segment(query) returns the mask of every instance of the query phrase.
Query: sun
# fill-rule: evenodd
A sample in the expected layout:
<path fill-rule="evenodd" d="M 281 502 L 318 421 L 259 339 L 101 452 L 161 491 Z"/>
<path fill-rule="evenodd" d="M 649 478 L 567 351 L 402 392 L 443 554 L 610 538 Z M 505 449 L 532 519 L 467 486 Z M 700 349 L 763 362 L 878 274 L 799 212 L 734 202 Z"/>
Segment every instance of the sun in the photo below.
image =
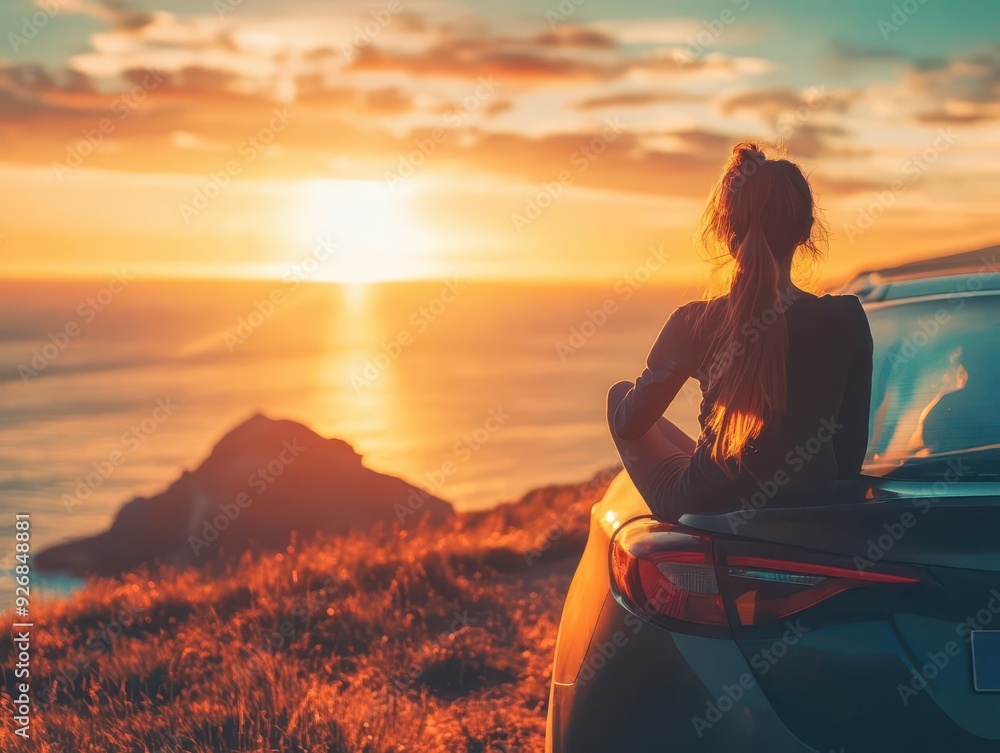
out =
<path fill-rule="evenodd" d="M 338 282 L 361 283 L 414 278 L 427 269 L 432 245 L 431 239 L 413 208 L 414 186 L 391 185 L 379 180 L 318 179 L 298 183 L 292 193 L 290 218 L 295 237 L 300 243 L 315 247 L 319 244 L 336 249 L 330 258 L 324 259 L 321 278 Z"/>

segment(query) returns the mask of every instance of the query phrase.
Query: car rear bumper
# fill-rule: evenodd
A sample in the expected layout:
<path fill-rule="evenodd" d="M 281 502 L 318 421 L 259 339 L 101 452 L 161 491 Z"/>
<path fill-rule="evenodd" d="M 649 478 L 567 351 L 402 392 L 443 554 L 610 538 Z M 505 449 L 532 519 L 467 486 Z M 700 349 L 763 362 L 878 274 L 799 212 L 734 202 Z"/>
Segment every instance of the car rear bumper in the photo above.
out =
<path fill-rule="evenodd" d="M 628 611 L 608 593 L 584 663 L 574 683 L 552 683 L 546 746 L 546 753 L 606 753 L 617 750 L 632 753 L 730 753 L 737 750 L 747 753 L 816 753 L 815 749 L 801 743 L 785 728 L 754 681 L 752 672 L 733 640 L 674 634 L 651 624 Z"/>

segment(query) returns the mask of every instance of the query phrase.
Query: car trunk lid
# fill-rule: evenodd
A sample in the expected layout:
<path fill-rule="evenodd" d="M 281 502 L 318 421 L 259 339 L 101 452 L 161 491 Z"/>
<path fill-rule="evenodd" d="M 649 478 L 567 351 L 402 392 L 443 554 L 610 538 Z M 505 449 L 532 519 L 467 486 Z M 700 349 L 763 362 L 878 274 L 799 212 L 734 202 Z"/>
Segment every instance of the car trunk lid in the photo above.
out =
<path fill-rule="evenodd" d="M 880 561 L 959 568 L 993 572 L 1000 570 L 1000 483 L 956 483 L 943 488 L 934 484 L 875 480 L 860 491 L 855 487 L 847 502 L 814 506 L 750 508 L 727 514 L 682 516 L 680 523 L 700 530 L 849 556 L 874 563 Z"/>
<path fill-rule="evenodd" d="M 945 488 L 921 483 L 874 481 L 852 502 L 804 507 L 767 507 L 722 515 L 684 516 L 683 525 L 717 534 L 717 567 L 736 639 L 758 683 L 791 731 L 817 749 L 876 751 L 895 749 L 921 753 L 945 749 L 996 750 L 1000 740 L 1000 694 L 975 689 L 971 633 L 1000 629 L 1000 484 L 952 484 Z M 743 622 L 749 595 L 760 615 L 769 597 L 785 605 L 782 589 L 808 588 L 810 573 L 851 579 L 853 569 L 862 580 L 781 619 Z M 814 577 L 818 591 L 835 581 Z"/>

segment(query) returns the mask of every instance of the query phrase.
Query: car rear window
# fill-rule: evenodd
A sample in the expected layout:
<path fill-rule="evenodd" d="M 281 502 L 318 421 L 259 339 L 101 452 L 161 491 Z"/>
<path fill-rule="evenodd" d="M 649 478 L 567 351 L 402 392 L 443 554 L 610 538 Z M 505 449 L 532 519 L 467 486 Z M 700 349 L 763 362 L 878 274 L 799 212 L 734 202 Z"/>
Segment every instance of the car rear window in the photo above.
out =
<path fill-rule="evenodd" d="M 1000 475 L 1000 295 L 966 290 L 904 302 L 869 306 L 868 313 L 875 343 L 869 449 L 865 464 L 865 473 L 915 479 L 942 476 L 948 468 L 953 480 L 979 480 Z"/>

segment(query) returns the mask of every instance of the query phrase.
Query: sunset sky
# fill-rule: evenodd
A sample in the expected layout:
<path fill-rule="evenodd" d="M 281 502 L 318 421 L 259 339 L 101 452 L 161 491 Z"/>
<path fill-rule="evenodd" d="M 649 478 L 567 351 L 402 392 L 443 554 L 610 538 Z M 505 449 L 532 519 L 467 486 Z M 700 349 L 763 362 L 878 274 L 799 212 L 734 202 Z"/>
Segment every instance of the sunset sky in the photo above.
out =
<path fill-rule="evenodd" d="M 743 137 L 778 142 L 809 171 L 832 232 L 828 270 L 833 274 L 937 252 L 966 250 L 997 242 L 997 175 L 1000 170 L 1000 4 L 995 2 L 738 0 L 641 3 L 630 0 L 550 0 L 462 3 L 392 0 L 367 4 L 292 0 L 148 0 L 129 4 L 107 0 L 8 0 L 0 10 L 0 265 L 5 276 L 103 275 L 121 265 L 142 276 L 286 276 L 312 256 L 314 279 L 361 281 L 441 276 L 611 280 L 645 264 L 654 248 L 670 255 L 665 278 L 687 278 L 701 271 L 691 236 L 706 195 L 733 143 Z"/>

